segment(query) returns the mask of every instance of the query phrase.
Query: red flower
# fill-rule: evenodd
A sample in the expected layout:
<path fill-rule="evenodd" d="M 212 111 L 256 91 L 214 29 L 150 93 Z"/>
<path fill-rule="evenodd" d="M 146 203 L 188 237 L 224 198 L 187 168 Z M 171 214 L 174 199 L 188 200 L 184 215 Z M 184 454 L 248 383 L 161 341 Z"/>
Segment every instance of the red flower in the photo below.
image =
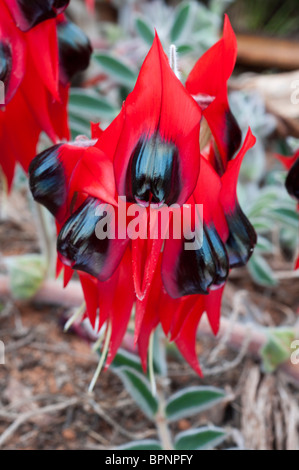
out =
<path fill-rule="evenodd" d="M 87 313 L 93 326 L 100 307 L 99 326 L 107 321 L 111 335 L 107 366 L 111 363 L 126 329 L 132 307 L 136 302 L 135 337 L 145 369 L 150 335 L 160 322 L 165 332 L 174 341 L 190 364 L 200 373 L 195 348 L 195 336 L 199 320 L 205 310 L 214 332 L 218 332 L 222 292 L 230 268 L 246 264 L 256 242 L 255 232 L 238 205 L 236 188 L 240 166 L 247 150 L 254 145 L 255 139 L 249 130 L 239 153 L 232 159 L 232 143 L 226 144 L 233 137 L 226 124 L 233 121 L 226 101 L 223 109 L 228 73 L 219 82 L 219 92 L 213 102 L 218 125 L 210 124 L 218 146 L 222 143 L 221 168 L 219 172 L 217 148 L 212 145 L 201 154 L 199 147 L 199 135 L 202 112 L 207 116 L 208 107 L 202 110 L 172 72 L 157 35 L 153 45 L 143 64 L 134 90 L 127 98 L 119 115 L 104 132 L 93 126 L 92 131 L 96 142 L 82 141 L 53 147 L 35 158 L 30 167 L 30 184 L 33 196 L 53 213 L 59 226 L 58 245 L 59 258 L 65 265 L 86 273 L 80 275 L 86 301 Z M 165 227 L 160 228 L 155 237 L 150 237 L 152 219 L 157 224 L 169 205 L 174 204 L 172 215 Z M 186 229 L 179 218 L 179 236 L 175 236 L 175 226 L 170 223 L 186 209 L 185 202 L 191 210 L 190 226 Z M 116 237 L 108 236 L 101 239 L 97 236 L 97 225 L 105 225 L 109 235 L 117 233 Z M 185 242 L 200 241 L 192 250 L 185 250 Z M 122 203 L 130 216 L 124 221 L 121 213 Z M 129 236 L 144 229 L 145 238 Z M 203 208 L 202 216 L 196 211 L 200 204 Z M 135 211 L 139 212 L 138 223 L 134 222 Z M 127 202 L 123 204 L 118 198 L 125 196 Z M 239 147 L 239 132 L 235 146 Z M 169 239 L 164 237 L 169 228 Z"/>
<path fill-rule="evenodd" d="M 225 15 L 223 37 L 202 56 L 195 65 L 186 82 L 186 88 L 194 97 L 203 109 L 203 116 L 207 121 L 217 145 L 221 158 L 218 162 L 217 170 L 223 172 L 228 162 L 233 156 L 240 146 L 241 142 L 241 132 L 237 123 L 229 108 L 227 92 L 227 82 L 233 71 L 237 56 L 237 43 L 235 35 L 227 15 Z"/>
<path fill-rule="evenodd" d="M 1 159 L 0 164 L 7 179 L 8 187 L 11 186 L 16 162 L 20 163 L 26 172 L 30 162 L 36 153 L 36 147 L 40 133 L 44 131 L 53 142 L 69 138 L 66 106 L 67 106 L 69 82 L 74 73 L 86 67 L 90 58 L 91 49 L 87 39 L 78 28 L 70 23 L 61 15 L 57 17 L 67 6 L 68 1 L 47 1 L 25 2 L 18 0 L 6 0 L 0 4 L 0 77 L 5 86 L 5 106 L 1 106 L 0 120 Z M 64 34 L 66 29 L 71 31 L 72 36 Z M 69 65 L 70 56 L 73 62 Z"/>

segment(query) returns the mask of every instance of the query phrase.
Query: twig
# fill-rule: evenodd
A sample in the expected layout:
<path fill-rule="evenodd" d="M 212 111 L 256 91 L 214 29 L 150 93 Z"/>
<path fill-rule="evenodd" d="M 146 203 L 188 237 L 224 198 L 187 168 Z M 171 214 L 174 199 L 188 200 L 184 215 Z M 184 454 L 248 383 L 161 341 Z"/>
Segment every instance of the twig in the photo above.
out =
<path fill-rule="evenodd" d="M 79 403 L 79 398 L 72 398 L 62 403 L 52 404 L 38 409 L 23 413 L 6 429 L 0 437 L 0 449 L 4 445 L 7 440 L 13 435 L 20 426 L 29 420 L 38 415 L 56 412 L 67 408 L 75 405 Z"/>
<path fill-rule="evenodd" d="M 93 411 L 97 414 L 105 421 L 114 429 L 120 434 L 131 440 L 138 440 L 144 438 L 144 433 L 133 433 L 127 430 L 120 425 L 103 410 L 100 405 L 91 398 L 89 398 L 91 397 L 87 398 L 87 403 L 92 407 Z"/>

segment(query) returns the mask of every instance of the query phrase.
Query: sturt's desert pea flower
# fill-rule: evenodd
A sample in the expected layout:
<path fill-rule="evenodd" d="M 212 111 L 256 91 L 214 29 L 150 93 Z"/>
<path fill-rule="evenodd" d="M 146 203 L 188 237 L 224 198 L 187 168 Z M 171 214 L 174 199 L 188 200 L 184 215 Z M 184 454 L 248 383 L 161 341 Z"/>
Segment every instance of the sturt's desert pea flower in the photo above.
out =
<path fill-rule="evenodd" d="M 223 38 L 203 60 L 202 75 L 218 72 L 219 76 L 211 89 L 200 86 L 191 91 L 183 86 L 171 68 L 157 34 L 141 69 L 134 89 L 127 98 L 119 114 L 105 131 L 93 124 L 91 140 L 80 139 L 72 143 L 57 145 L 43 152 L 34 159 L 30 167 L 30 186 L 34 198 L 49 209 L 55 217 L 58 230 L 58 247 L 59 269 L 65 266 L 65 284 L 70 277 L 73 269 L 78 270 L 86 300 L 86 313 L 92 324 L 101 327 L 106 323 L 106 339 L 110 344 L 106 365 L 110 364 L 121 342 L 129 321 L 133 305 L 135 305 L 135 341 L 138 345 L 143 367 L 147 368 L 147 353 L 151 334 L 160 322 L 166 335 L 175 342 L 185 358 L 196 371 L 201 374 L 195 349 L 196 329 L 205 311 L 214 333 L 218 332 L 222 294 L 230 269 L 246 264 L 252 253 L 256 240 L 255 232 L 239 205 L 237 198 L 237 184 L 240 167 L 245 154 L 255 144 L 255 138 L 249 129 L 242 145 L 238 126 L 228 106 L 227 93 L 227 81 L 233 69 L 236 51 L 234 34 L 226 17 Z M 211 130 L 211 138 L 205 147 L 200 150 L 200 129 L 205 118 Z M 187 207 L 191 211 L 190 224 L 185 225 L 184 214 Z M 166 212 L 168 217 L 166 227 L 158 225 Z M 105 227 L 107 237 L 101 237 L 97 232 L 99 227 Z M 152 220 L 160 229 L 151 237 Z M 207 101 L 193 98 L 194 94 L 208 95 Z M 200 75 L 200 69 L 191 73 L 195 81 Z M 228 56 L 229 65 L 223 58 L 217 47 Z M 214 102 L 212 117 L 206 112 Z M 194 243 L 193 249 L 186 249 L 187 243 Z M 209 83 L 206 76 L 201 83 Z"/>
<path fill-rule="evenodd" d="M 87 38 L 75 25 L 67 21 L 63 13 L 69 2 L 61 0 L 47 0 L 30 2 L 21 0 L 3 0 L 0 5 L 0 79 L 4 83 L 5 95 L 5 102 L 0 104 L 0 133 L 1 149 L 0 164 L 7 181 L 8 189 L 12 183 L 16 162 L 20 163 L 24 170 L 28 171 L 29 163 L 35 155 L 39 136 L 43 130 L 54 143 L 61 140 L 68 140 L 70 136 L 67 117 L 67 107 L 69 84 L 73 74 L 85 68 L 88 64 L 91 53 L 91 47 Z"/>

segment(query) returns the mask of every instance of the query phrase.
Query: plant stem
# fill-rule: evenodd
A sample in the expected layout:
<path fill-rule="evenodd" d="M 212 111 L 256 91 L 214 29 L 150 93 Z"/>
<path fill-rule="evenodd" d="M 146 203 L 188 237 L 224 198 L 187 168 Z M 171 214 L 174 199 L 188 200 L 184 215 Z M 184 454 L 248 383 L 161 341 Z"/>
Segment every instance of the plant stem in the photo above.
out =
<path fill-rule="evenodd" d="M 160 369 L 157 379 L 156 397 L 158 401 L 159 405 L 158 412 L 156 415 L 155 420 L 156 427 L 160 441 L 164 450 L 173 450 L 174 448 L 167 418 L 166 413 L 166 402 L 165 398 L 168 386 L 167 370 L 166 355 L 166 350 L 165 338 L 162 333 L 161 329 L 158 328 L 155 333 L 157 336 L 157 344 L 159 355 L 159 362 L 161 362 L 162 366 Z M 151 343 L 152 349 L 154 345 L 153 336 L 152 334 Z M 163 363 L 165 363 L 165 367 L 163 367 Z"/>
<path fill-rule="evenodd" d="M 158 394 L 157 393 L 157 397 L 159 404 L 159 409 L 155 419 L 155 422 L 159 438 L 162 445 L 163 450 L 172 450 L 174 449 L 171 435 L 165 412 L 165 402 L 164 391 L 160 390 Z M 162 380 L 162 383 L 165 382 L 165 380 Z"/>
<path fill-rule="evenodd" d="M 44 208 L 40 204 L 36 203 L 35 205 L 38 222 L 39 233 L 39 237 L 41 245 L 42 253 L 44 254 L 46 261 L 46 273 L 45 278 L 48 279 L 55 276 L 56 253 L 55 238 L 50 232 L 49 225 L 47 221 L 46 214 Z"/>

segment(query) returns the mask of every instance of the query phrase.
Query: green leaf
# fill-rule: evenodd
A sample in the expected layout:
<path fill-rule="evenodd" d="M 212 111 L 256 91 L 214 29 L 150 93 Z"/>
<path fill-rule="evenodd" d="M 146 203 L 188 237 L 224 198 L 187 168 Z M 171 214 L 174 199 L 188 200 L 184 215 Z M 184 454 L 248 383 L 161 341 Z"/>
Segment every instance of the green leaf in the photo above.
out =
<path fill-rule="evenodd" d="M 110 54 L 97 52 L 93 55 L 95 60 L 101 67 L 105 72 L 116 80 L 121 84 L 133 87 L 136 81 L 137 76 L 135 72 L 126 64 L 118 58 Z"/>
<path fill-rule="evenodd" d="M 220 444 L 226 437 L 226 433 L 223 429 L 215 427 L 203 427 L 186 431 L 181 433 L 176 436 L 175 443 L 175 450 L 198 450 L 211 449 Z"/>
<path fill-rule="evenodd" d="M 140 15 L 135 18 L 135 26 L 138 33 L 143 40 L 150 46 L 152 45 L 155 36 L 153 27 L 148 23 L 145 17 Z"/>
<path fill-rule="evenodd" d="M 278 284 L 278 281 L 274 277 L 272 270 L 268 263 L 265 261 L 266 260 L 255 252 L 250 259 L 247 266 L 250 273 L 255 282 L 263 286 L 274 286 Z"/>
<path fill-rule="evenodd" d="M 7 257 L 5 261 L 7 265 L 9 273 L 11 292 L 16 299 L 25 300 L 32 298 L 39 289 L 45 277 L 46 271 L 45 259 L 41 255 L 35 254 L 28 254 L 20 256 Z"/>
<path fill-rule="evenodd" d="M 274 250 L 273 244 L 270 240 L 265 237 L 258 235 L 258 237 L 257 244 L 255 249 L 259 251 L 261 253 L 273 253 L 273 248 Z"/>
<path fill-rule="evenodd" d="M 299 219 L 298 215 L 296 211 L 292 209 L 284 207 L 277 207 L 273 209 L 272 208 L 271 213 L 272 217 L 274 221 L 278 221 L 282 223 L 282 224 L 286 224 L 297 228 Z"/>
<path fill-rule="evenodd" d="M 120 348 L 117 353 L 111 365 L 111 369 L 116 369 L 122 367 L 128 367 L 133 369 L 138 372 L 142 373 L 142 367 L 138 356 L 125 350 L 121 348 Z"/>
<path fill-rule="evenodd" d="M 163 450 L 163 449 L 160 443 L 156 440 L 152 440 L 148 439 L 149 440 L 133 441 L 118 447 L 117 448 L 116 450 Z"/>
<path fill-rule="evenodd" d="M 170 38 L 172 43 L 176 43 L 180 38 L 185 30 L 186 26 L 188 25 L 188 21 L 190 17 L 191 10 L 191 6 L 190 3 L 184 3 L 178 7 L 176 13 L 173 25 L 172 26 L 170 34 Z"/>
<path fill-rule="evenodd" d="M 172 421 L 193 415 L 209 408 L 220 402 L 225 396 L 225 392 L 221 389 L 215 387 L 195 386 L 183 389 L 171 396 L 168 400 L 166 406 L 166 415 L 169 420 Z"/>
<path fill-rule="evenodd" d="M 259 233 L 269 233 L 271 230 L 271 225 L 269 221 L 264 218 L 266 217 L 250 217 L 250 221 L 252 224 L 255 230 Z"/>
<path fill-rule="evenodd" d="M 194 49 L 192 45 L 188 44 L 182 44 L 177 47 L 177 53 L 180 55 L 182 55 L 190 53 L 194 51 Z"/>
<path fill-rule="evenodd" d="M 146 377 L 135 370 L 131 368 L 127 367 L 121 367 L 114 370 L 115 373 L 120 377 L 123 382 L 125 387 L 137 404 L 148 418 L 152 419 L 156 414 L 158 410 L 158 403 L 156 398 L 152 395 L 151 390 L 150 384 Z"/>
<path fill-rule="evenodd" d="M 267 330 L 268 339 L 267 343 L 263 347 L 260 352 L 261 356 L 263 360 L 263 366 L 265 371 L 270 373 L 276 370 L 278 366 L 286 361 L 290 358 L 291 354 L 291 344 L 295 338 L 295 333 L 293 329 L 285 327 L 281 327 Z"/>
<path fill-rule="evenodd" d="M 69 100 L 69 111 L 72 116 L 76 116 L 80 118 L 85 118 L 89 120 L 98 120 L 101 118 L 112 118 L 116 115 L 118 110 L 113 106 L 106 100 L 101 97 L 95 90 L 72 89 Z"/>
<path fill-rule="evenodd" d="M 71 113 L 69 113 L 69 123 L 72 134 L 72 138 L 74 138 L 78 135 L 83 135 L 90 136 L 90 124 L 88 120 L 78 116 L 74 115 Z"/>

